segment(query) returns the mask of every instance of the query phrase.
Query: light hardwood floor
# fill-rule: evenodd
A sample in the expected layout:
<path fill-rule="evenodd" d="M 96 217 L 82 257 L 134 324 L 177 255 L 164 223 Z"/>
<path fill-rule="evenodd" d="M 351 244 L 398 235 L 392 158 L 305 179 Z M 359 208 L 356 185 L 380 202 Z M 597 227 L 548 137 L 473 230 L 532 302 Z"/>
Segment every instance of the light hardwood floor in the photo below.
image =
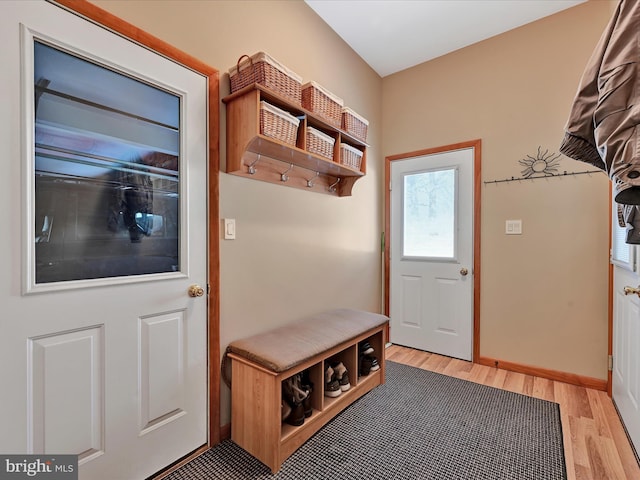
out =
<path fill-rule="evenodd" d="M 386 348 L 386 359 L 400 363 L 502 389 L 555 402 L 560 406 L 568 480 L 640 480 L 640 469 L 611 398 L 604 392 L 486 366 L 399 346 L 393 345 Z"/>

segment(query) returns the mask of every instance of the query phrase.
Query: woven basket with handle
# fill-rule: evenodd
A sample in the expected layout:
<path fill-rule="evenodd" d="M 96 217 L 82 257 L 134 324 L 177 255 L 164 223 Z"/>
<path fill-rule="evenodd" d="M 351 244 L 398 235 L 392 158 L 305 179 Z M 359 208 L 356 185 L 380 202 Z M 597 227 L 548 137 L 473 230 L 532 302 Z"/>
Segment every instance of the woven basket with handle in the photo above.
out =
<path fill-rule="evenodd" d="M 229 70 L 230 85 L 232 93 L 252 84 L 257 83 L 285 97 L 297 105 L 301 105 L 301 78 L 293 72 L 263 52 L 260 52 L 252 56 L 243 55 L 239 58 L 237 64 Z"/>

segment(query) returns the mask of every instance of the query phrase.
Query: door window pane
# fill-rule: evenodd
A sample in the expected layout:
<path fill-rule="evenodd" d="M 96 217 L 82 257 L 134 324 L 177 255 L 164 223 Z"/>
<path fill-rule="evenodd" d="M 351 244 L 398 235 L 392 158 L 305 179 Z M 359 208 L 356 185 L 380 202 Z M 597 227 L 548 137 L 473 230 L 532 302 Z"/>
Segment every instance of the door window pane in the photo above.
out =
<path fill-rule="evenodd" d="M 179 245 L 179 193 L 180 97 L 156 87 L 36 41 L 34 46 L 35 136 L 34 220 L 35 224 L 35 276 L 37 284 L 66 281 L 171 272 L 180 270 Z"/>
<path fill-rule="evenodd" d="M 403 256 L 451 259 L 455 258 L 456 192 L 457 169 L 444 169 L 404 175 L 403 204 Z"/>

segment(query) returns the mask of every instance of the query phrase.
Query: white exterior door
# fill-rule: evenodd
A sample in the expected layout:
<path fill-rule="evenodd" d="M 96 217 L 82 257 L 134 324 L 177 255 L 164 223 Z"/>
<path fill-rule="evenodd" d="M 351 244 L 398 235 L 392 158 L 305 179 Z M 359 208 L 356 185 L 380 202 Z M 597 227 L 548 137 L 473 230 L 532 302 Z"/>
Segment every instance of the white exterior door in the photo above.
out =
<path fill-rule="evenodd" d="M 80 479 L 132 480 L 145 478 L 207 442 L 207 296 L 189 296 L 190 285 L 207 286 L 207 79 L 125 39 L 47 2 L 0 1 L 0 90 L 2 97 L 0 132 L 0 265 L 0 451 L 4 454 L 78 454 Z"/>
<path fill-rule="evenodd" d="M 625 229 L 617 225 L 617 214 L 614 210 L 613 215 L 614 223 L 612 227 L 613 236 L 612 260 L 614 271 L 612 353 L 613 358 L 612 373 L 612 396 L 636 452 L 640 452 L 640 296 L 640 284 L 638 247 L 625 244 Z"/>
<path fill-rule="evenodd" d="M 473 306 L 473 250 L 474 148 L 464 148 L 391 162 L 390 228 L 390 341 L 394 343 L 467 360 L 472 360 Z"/>

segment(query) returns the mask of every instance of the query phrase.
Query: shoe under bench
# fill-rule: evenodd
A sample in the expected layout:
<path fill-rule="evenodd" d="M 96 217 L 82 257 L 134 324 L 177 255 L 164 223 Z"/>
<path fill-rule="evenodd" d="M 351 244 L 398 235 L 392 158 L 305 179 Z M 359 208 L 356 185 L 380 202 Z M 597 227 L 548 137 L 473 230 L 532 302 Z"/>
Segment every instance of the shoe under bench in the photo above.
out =
<path fill-rule="evenodd" d="M 324 425 L 350 404 L 385 381 L 384 351 L 388 321 L 387 316 L 358 310 L 338 309 L 312 316 L 258 335 L 232 342 L 227 349 L 227 354 L 231 361 L 231 437 L 233 441 L 267 466 L 276 474 L 283 462 Z M 299 426 L 293 426 L 282 422 L 282 382 L 288 378 L 308 368 L 314 388 L 311 395 L 312 414 Z M 334 398 L 326 397 L 323 392 L 325 367 L 330 361 L 342 361 L 348 370 L 351 388 Z M 380 366 L 379 370 L 360 376 L 358 361 L 358 344 L 366 340 L 373 347 Z"/>

